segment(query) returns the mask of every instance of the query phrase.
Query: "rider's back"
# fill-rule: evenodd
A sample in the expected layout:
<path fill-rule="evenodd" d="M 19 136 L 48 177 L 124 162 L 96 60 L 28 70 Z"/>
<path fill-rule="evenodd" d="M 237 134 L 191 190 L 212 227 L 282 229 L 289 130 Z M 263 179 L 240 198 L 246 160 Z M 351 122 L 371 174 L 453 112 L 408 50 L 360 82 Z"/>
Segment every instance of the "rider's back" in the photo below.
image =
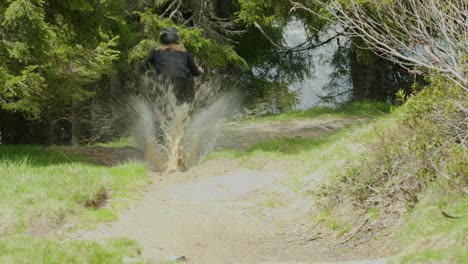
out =
<path fill-rule="evenodd" d="M 166 76 L 188 79 L 192 76 L 199 76 L 201 73 L 195 63 L 192 56 L 188 52 L 184 51 L 180 51 L 168 49 L 166 50 L 157 50 L 152 53 L 149 59 L 149 64 L 155 69 L 158 74 Z"/>

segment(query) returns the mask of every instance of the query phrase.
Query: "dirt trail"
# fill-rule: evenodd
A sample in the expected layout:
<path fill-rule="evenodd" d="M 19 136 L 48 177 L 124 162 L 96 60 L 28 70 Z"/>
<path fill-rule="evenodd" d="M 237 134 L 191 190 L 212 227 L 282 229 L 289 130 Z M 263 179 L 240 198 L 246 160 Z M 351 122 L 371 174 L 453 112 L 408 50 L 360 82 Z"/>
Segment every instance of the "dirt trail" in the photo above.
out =
<path fill-rule="evenodd" d="M 191 263 L 211 264 L 228 263 L 310 263 L 332 261 L 350 257 L 338 253 L 326 240 L 320 239 L 310 233 L 307 223 L 311 201 L 304 201 L 300 198 L 294 197 L 294 202 L 276 209 L 266 206 L 266 201 L 273 193 L 287 196 L 295 196 L 282 186 L 279 182 L 287 177 L 286 164 L 272 163 L 269 170 L 255 171 L 243 168 L 238 160 L 216 159 L 207 162 L 186 172 L 163 175 L 153 174 L 154 183 L 145 193 L 143 199 L 134 202 L 130 209 L 122 214 L 116 222 L 100 225 L 97 229 L 80 234 L 79 238 L 98 239 L 117 237 L 127 237 L 138 241 L 142 248 L 142 255 L 147 260 L 160 261 L 183 256 Z"/>
<path fill-rule="evenodd" d="M 185 256 L 192 263 L 255 263 L 262 261 L 309 260 L 307 243 L 298 244 L 293 241 L 301 238 L 292 232 L 299 232 L 300 225 L 285 226 L 278 228 L 280 221 L 273 221 L 257 209 L 264 199 L 267 191 L 275 182 L 287 175 L 279 170 L 261 172 L 242 169 L 237 162 L 228 160 L 212 160 L 188 172 L 168 175 L 153 175 L 155 183 L 146 193 L 141 201 L 136 203 L 134 207 L 120 216 L 119 221 L 106 225 L 102 225 L 96 230 L 83 234 L 83 238 L 127 237 L 137 240 L 141 244 L 144 258 L 159 261 L 175 256 Z"/>

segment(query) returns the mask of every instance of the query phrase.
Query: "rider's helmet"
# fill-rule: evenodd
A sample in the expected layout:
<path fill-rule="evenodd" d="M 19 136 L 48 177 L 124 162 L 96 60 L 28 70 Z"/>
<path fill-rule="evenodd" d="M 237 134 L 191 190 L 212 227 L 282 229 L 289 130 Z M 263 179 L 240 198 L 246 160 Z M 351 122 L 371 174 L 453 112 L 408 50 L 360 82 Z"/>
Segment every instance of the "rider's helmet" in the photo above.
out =
<path fill-rule="evenodd" d="M 169 28 L 164 28 L 161 32 L 159 36 L 161 44 L 166 44 L 164 45 L 171 44 L 178 44 L 179 42 L 179 35 L 176 29 L 175 28 L 167 27 Z"/>

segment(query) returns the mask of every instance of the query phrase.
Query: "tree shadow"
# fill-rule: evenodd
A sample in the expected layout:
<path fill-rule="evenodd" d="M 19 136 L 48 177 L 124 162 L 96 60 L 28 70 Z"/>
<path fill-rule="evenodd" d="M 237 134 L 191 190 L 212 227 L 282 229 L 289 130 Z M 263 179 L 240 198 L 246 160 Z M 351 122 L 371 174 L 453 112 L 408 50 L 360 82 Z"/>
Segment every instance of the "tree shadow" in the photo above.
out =
<path fill-rule="evenodd" d="M 132 160 L 140 160 L 142 155 L 140 150 L 129 147 L 100 147 L 96 146 L 88 147 L 78 147 L 58 146 L 46 147 L 34 145 L 0 145 L 0 164 L 17 164 L 26 163 L 28 166 L 37 167 L 76 163 L 84 163 L 105 166 L 113 166 Z"/>

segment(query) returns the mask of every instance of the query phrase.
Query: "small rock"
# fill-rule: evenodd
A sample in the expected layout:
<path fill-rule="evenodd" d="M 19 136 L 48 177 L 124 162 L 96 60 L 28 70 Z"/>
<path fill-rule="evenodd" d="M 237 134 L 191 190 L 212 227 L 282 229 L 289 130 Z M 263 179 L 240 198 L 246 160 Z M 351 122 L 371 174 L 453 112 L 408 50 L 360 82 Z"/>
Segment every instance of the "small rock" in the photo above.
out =
<path fill-rule="evenodd" d="M 184 256 L 176 256 L 172 254 L 171 254 L 167 256 L 165 260 L 168 261 L 185 262 L 187 262 L 187 258 Z"/>
<path fill-rule="evenodd" d="M 62 227 L 64 227 L 64 229 L 70 229 L 75 228 L 75 224 L 66 224 Z"/>

